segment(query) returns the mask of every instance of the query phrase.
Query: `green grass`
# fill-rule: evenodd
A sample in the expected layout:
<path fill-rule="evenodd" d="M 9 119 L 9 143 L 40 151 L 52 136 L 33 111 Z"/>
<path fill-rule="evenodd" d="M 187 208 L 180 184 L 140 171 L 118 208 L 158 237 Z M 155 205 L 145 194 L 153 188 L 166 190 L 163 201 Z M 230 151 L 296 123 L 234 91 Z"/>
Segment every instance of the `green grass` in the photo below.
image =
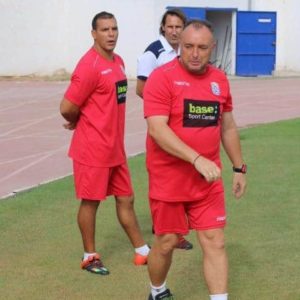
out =
<path fill-rule="evenodd" d="M 149 287 L 147 271 L 145 267 L 134 267 L 131 262 L 133 252 L 129 243 L 118 223 L 115 214 L 114 200 L 110 198 L 101 205 L 97 221 L 97 248 L 100 249 L 105 263 L 110 268 L 111 274 L 106 277 L 96 276 L 80 270 L 79 264 L 82 253 L 81 239 L 76 222 L 78 203 L 74 196 L 72 178 L 68 177 L 20 194 L 0 202 L 0 294 L 2 299 L 122 299 L 141 300 L 147 298 Z M 230 300 L 295 300 L 300 299 L 300 222 L 299 214 L 300 188 L 299 180 L 300 170 L 300 119 L 296 119 L 240 130 L 244 156 L 248 164 L 248 192 L 242 200 L 236 201 L 231 195 L 230 189 L 231 175 L 231 166 L 223 154 L 224 170 L 223 175 L 226 186 L 228 225 L 226 229 L 227 245 L 230 262 Z M 198 249 L 194 232 L 188 237 L 197 246 L 191 251 L 176 250 L 167 283 L 178 299 L 208 299 L 206 289 L 201 272 L 201 253 Z M 150 244 L 152 239 L 150 218 L 147 199 L 147 176 L 144 166 L 144 155 L 139 155 L 129 160 L 136 196 L 136 209 L 145 238 Z"/>

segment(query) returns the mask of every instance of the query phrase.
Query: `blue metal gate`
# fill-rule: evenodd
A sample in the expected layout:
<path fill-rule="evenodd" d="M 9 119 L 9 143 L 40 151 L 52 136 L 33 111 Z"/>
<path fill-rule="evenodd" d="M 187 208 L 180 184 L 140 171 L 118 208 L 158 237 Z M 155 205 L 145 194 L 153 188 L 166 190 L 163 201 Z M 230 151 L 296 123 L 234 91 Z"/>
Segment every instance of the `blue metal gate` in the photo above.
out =
<path fill-rule="evenodd" d="M 271 75 L 275 67 L 276 39 L 276 12 L 260 12 L 238 11 L 237 14 L 237 37 L 236 52 L 236 75 L 245 76 Z"/>

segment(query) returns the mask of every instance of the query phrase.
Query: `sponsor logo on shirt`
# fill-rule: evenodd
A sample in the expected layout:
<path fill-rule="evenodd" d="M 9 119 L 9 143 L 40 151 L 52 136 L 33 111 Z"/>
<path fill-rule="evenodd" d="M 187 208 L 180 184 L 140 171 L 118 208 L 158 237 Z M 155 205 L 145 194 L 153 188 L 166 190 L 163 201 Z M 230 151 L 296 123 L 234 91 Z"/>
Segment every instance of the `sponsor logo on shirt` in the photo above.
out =
<path fill-rule="evenodd" d="M 219 96 L 221 92 L 220 93 L 220 88 L 218 83 L 214 82 L 211 82 L 211 90 L 213 94 Z"/>
<path fill-rule="evenodd" d="M 226 216 L 218 216 L 216 219 L 217 222 L 221 222 L 226 220 Z"/>
<path fill-rule="evenodd" d="M 174 84 L 180 86 L 190 86 L 190 83 L 185 81 L 174 81 Z"/>
<path fill-rule="evenodd" d="M 202 127 L 217 126 L 220 114 L 220 103 L 216 101 L 198 100 L 184 99 L 184 108 L 183 123 L 183 127 Z"/>
<path fill-rule="evenodd" d="M 108 69 L 101 71 L 101 74 L 104 75 L 109 73 L 112 72 L 112 69 L 108 68 L 110 69 Z"/>
<path fill-rule="evenodd" d="M 126 100 L 127 86 L 128 88 L 127 81 L 128 80 L 124 80 L 116 82 L 116 87 L 117 103 L 119 104 L 124 103 Z"/>

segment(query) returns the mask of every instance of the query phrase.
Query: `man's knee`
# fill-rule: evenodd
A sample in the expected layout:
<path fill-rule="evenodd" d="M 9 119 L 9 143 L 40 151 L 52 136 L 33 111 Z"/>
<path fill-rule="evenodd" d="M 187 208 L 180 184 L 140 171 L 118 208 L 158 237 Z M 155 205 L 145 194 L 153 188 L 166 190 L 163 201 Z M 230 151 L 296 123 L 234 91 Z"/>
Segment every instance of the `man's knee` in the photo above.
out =
<path fill-rule="evenodd" d="M 134 205 L 134 196 L 132 195 L 128 196 L 117 196 L 115 197 L 117 205 L 122 206 L 129 207 Z"/>
<path fill-rule="evenodd" d="M 216 229 L 212 230 L 202 231 L 198 233 L 201 246 L 204 248 L 212 248 L 217 250 L 221 250 L 225 249 L 225 239 L 223 229 Z"/>
<path fill-rule="evenodd" d="M 157 236 L 156 241 L 156 243 L 155 243 L 159 250 L 162 255 L 167 255 L 171 252 L 173 251 L 173 250 L 176 246 L 179 240 L 177 235 L 175 234 L 165 234 L 167 235 Z"/>
<path fill-rule="evenodd" d="M 82 199 L 80 203 L 80 209 L 83 210 L 87 211 L 88 210 L 93 210 L 91 211 L 97 210 L 100 203 L 101 202 L 96 200 Z"/>

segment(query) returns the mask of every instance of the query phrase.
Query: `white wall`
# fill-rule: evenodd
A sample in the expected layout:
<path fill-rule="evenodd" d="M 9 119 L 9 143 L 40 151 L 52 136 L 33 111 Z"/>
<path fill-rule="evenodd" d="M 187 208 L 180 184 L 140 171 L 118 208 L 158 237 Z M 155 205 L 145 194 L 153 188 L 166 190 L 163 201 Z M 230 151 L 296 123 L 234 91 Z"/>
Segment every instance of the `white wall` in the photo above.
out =
<path fill-rule="evenodd" d="M 277 53 L 277 68 L 291 70 L 300 71 L 299 46 L 300 46 L 299 25 L 296 15 L 299 10 L 298 0 L 257 0 L 253 1 L 245 0 L 175 0 L 171 1 L 163 0 L 50 0 L 43 1 L 37 0 L 0 0 L 0 76 L 19 76 L 32 74 L 41 75 L 53 75 L 57 70 L 64 69 L 68 72 L 72 71 L 77 61 L 92 44 L 92 39 L 90 34 L 92 17 L 97 13 L 104 10 L 114 13 L 118 21 L 120 36 L 116 50 L 125 60 L 128 77 L 135 78 L 136 72 L 136 59 L 150 42 L 157 38 L 160 19 L 167 6 L 213 7 L 236 8 L 240 10 L 247 10 L 250 5 L 253 10 L 269 10 L 274 11 L 278 8 L 277 28 L 278 32 Z"/>

